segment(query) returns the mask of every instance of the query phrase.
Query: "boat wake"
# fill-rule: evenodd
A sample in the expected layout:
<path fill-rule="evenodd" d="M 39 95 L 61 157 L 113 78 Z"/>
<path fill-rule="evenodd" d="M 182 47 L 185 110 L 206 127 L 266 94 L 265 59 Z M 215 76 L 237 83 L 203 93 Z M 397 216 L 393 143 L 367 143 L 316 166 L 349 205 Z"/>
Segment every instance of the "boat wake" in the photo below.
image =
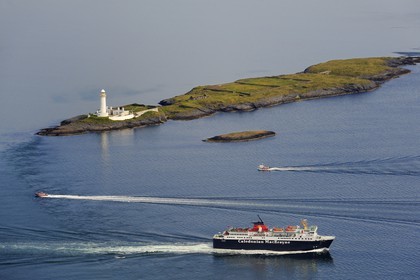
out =
<path fill-rule="evenodd" d="M 301 166 L 266 167 L 265 171 L 279 171 L 302 172 L 336 173 L 359 174 L 385 175 L 410 176 L 420 176 L 420 156 L 408 156 L 406 157 L 389 158 L 381 159 L 369 160 L 350 162 L 339 162 Z"/>
<path fill-rule="evenodd" d="M 267 169 L 270 171 L 309 171 L 307 172 L 313 171 L 326 170 L 325 168 L 321 169 L 318 168 L 320 167 L 299 166 L 295 166 L 293 167 L 274 167 Z"/>
<path fill-rule="evenodd" d="M 81 243 L 51 242 L 49 243 L 36 243 L 0 244 L 0 248 L 3 255 L 17 255 L 22 254 L 35 256 L 73 256 L 71 257 L 94 255 L 113 255 L 117 258 L 123 258 L 134 255 L 167 254 L 179 255 L 188 254 L 243 255 L 265 255 L 269 256 L 314 253 L 327 253 L 328 249 L 319 249 L 308 251 L 279 252 L 263 250 L 238 250 L 214 249 L 210 243 L 175 243 L 153 244 L 136 243 L 118 244 L 96 243 Z"/>
<path fill-rule="evenodd" d="M 209 206 L 247 206 L 251 205 L 259 207 L 267 207 L 276 206 L 271 204 L 259 203 L 253 203 L 249 201 L 238 201 L 215 199 L 187 198 L 175 198 L 153 197 L 129 196 L 94 196 L 72 195 L 51 194 L 47 194 L 41 198 L 59 199 L 80 200 L 105 201 L 121 202 L 132 203 L 144 203 L 157 204 L 180 205 Z"/>

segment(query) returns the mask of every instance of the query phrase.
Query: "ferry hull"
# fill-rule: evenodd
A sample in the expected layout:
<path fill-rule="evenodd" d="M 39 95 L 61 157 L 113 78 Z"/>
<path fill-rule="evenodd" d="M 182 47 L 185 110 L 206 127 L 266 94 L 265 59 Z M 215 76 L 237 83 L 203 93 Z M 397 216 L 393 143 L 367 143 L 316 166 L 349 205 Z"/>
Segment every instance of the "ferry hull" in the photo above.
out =
<path fill-rule="evenodd" d="M 334 239 L 323 240 L 309 241 L 295 241 L 291 240 L 285 241 L 276 241 L 278 242 L 267 240 L 230 240 L 214 238 L 213 241 L 213 248 L 220 249 L 245 250 L 258 250 L 281 251 L 307 251 L 319 249 L 328 249 L 333 241 Z"/>

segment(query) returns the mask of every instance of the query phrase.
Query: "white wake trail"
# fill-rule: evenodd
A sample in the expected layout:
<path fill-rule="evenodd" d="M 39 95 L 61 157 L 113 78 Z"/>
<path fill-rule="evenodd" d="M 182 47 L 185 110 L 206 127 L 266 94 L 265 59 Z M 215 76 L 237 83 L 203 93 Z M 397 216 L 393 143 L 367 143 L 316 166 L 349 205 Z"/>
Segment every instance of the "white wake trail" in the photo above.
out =
<path fill-rule="evenodd" d="M 42 199 L 57 199 L 78 200 L 99 201 L 110 202 L 133 203 L 159 204 L 166 205 L 182 205 L 204 207 L 224 207 L 228 208 L 237 207 L 243 207 L 255 209 L 267 208 L 286 209 L 290 212 L 290 209 L 296 209 L 301 212 L 305 208 L 311 208 L 311 206 L 300 205 L 293 202 L 281 202 L 280 204 L 277 202 L 268 202 L 255 200 L 255 201 L 246 199 L 240 200 L 217 199 L 195 198 L 176 198 L 154 197 L 130 196 L 94 196 L 74 195 L 52 194 L 48 194 L 47 196 L 43 196 Z"/>
<path fill-rule="evenodd" d="M 34 256 L 44 255 L 73 256 L 100 255 L 106 255 L 110 254 L 114 255 L 118 258 L 123 258 L 126 256 L 140 254 L 172 254 L 176 255 L 195 254 L 239 255 L 285 255 L 294 254 L 317 253 L 325 252 L 325 249 L 319 249 L 308 251 L 290 251 L 281 252 L 262 250 L 241 250 L 219 249 L 214 249 L 210 243 L 173 243 L 151 244 L 140 244 L 136 243 L 120 244 L 92 243 L 69 243 L 52 242 L 50 243 L 28 243 L 6 244 L 0 244 L 0 248 L 3 252 L 14 253 L 29 253 Z"/>
<path fill-rule="evenodd" d="M 319 168 L 321 167 L 272 167 L 267 170 L 272 171 L 313 171 L 322 170 L 326 170 L 329 169 L 325 167 Z"/>
<path fill-rule="evenodd" d="M 270 207 L 274 205 L 268 204 L 254 203 L 247 201 L 240 201 L 218 200 L 205 199 L 185 198 L 174 198 L 152 197 L 126 196 L 91 196 L 73 195 L 69 195 L 49 194 L 42 198 L 60 199 L 81 200 L 104 201 L 120 202 L 137 203 L 163 204 L 176 205 L 185 205 L 208 206 L 247 206 L 251 205 L 263 207 Z"/>

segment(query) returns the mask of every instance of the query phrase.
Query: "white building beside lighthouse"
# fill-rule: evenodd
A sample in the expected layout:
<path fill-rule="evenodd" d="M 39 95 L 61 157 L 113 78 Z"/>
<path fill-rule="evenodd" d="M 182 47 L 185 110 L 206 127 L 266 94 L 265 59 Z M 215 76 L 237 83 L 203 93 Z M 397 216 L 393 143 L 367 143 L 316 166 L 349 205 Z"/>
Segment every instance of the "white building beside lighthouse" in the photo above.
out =
<path fill-rule="evenodd" d="M 100 108 L 101 109 L 97 110 L 96 115 L 99 117 L 106 117 L 112 120 L 116 121 L 121 120 L 125 120 L 134 118 L 134 114 L 129 111 L 127 111 L 122 107 L 112 108 L 114 107 L 107 107 L 106 102 L 106 93 L 104 89 L 102 89 L 100 95 Z"/>

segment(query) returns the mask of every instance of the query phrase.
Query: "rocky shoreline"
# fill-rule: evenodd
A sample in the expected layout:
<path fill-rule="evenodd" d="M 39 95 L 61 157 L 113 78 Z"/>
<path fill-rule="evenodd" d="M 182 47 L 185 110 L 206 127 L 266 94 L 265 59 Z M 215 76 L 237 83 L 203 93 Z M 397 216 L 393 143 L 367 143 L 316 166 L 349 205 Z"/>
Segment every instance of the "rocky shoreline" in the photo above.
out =
<path fill-rule="evenodd" d="M 37 134 L 47 136 L 59 136 L 72 135 L 90 132 L 96 132 L 159 125 L 169 120 L 189 120 L 209 116 L 218 112 L 252 111 L 260 108 L 267 107 L 304 100 L 349 94 L 359 93 L 371 91 L 379 87 L 382 83 L 410 72 L 410 71 L 400 67 L 406 65 L 413 65 L 420 62 L 420 57 L 397 57 L 393 58 L 373 58 L 333 61 L 311 66 L 300 73 L 270 77 L 255 78 L 240 80 L 233 83 L 221 85 L 198 87 L 183 95 L 159 101 L 160 106 L 158 113 L 148 114 L 138 118 L 122 121 L 103 121 L 93 122 L 85 115 L 78 116 L 61 122 L 59 126 L 41 129 Z M 269 80 L 272 84 L 267 84 Z"/>
<path fill-rule="evenodd" d="M 204 108 L 198 108 L 194 111 L 182 112 L 172 116 L 170 119 L 175 120 L 190 120 L 210 116 L 218 112 L 246 112 L 253 111 L 260 108 L 276 106 L 279 105 L 294 102 L 317 98 L 328 97 L 350 94 L 361 93 L 371 91 L 379 87 L 379 84 L 373 82 L 369 86 L 359 85 L 352 85 L 340 88 L 336 88 L 317 90 L 301 94 L 291 94 L 260 99 L 256 102 L 242 103 L 224 105 L 203 107 Z M 171 103 L 166 103 L 165 101 L 161 101 L 159 104 L 163 106 Z M 398 76 L 408 73 L 408 72 L 398 74 Z"/>
<path fill-rule="evenodd" d="M 60 125 L 55 127 L 41 129 L 40 131 L 35 134 L 45 136 L 67 136 L 81 134 L 89 132 L 98 132 L 116 130 L 135 128 L 146 127 L 148 126 L 159 125 L 166 122 L 166 118 L 163 116 L 150 117 L 138 120 L 134 119 L 130 121 L 115 121 L 104 124 L 100 124 L 92 123 L 81 122 L 81 120 L 87 119 L 87 115 L 81 115 L 76 117 L 62 121 Z"/>

